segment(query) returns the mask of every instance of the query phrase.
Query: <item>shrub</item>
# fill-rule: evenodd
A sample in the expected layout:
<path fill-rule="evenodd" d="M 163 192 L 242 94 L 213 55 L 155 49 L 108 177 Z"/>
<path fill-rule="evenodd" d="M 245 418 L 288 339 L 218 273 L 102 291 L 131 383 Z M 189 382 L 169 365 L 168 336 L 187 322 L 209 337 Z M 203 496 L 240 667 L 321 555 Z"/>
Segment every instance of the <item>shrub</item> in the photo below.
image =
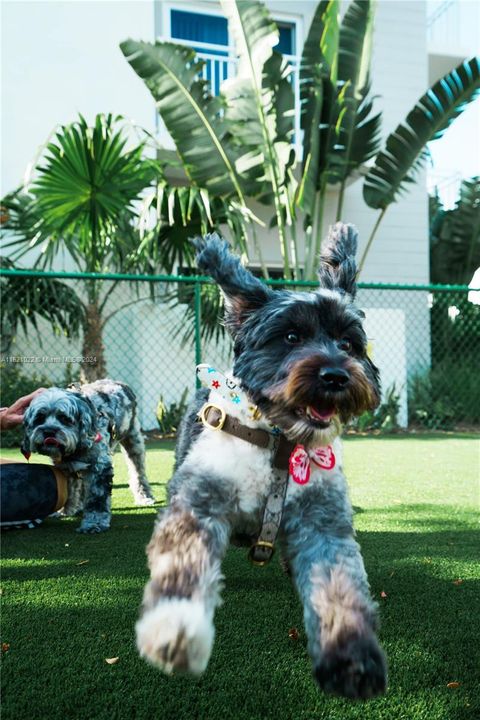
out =
<path fill-rule="evenodd" d="M 480 385 L 478 381 L 478 370 L 477 363 L 471 360 L 463 364 L 446 360 L 425 373 L 414 377 L 409 388 L 409 421 L 429 429 L 437 429 L 448 430 L 452 429 L 461 422 L 476 424 L 480 422 Z"/>
<path fill-rule="evenodd" d="M 156 415 L 160 430 L 164 434 L 171 434 L 176 432 L 187 407 L 187 402 L 188 388 L 185 388 L 178 403 L 174 402 L 167 406 L 162 396 L 161 395 L 157 406 Z"/>
<path fill-rule="evenodd" d="M 394 383 L 386 393 L 385 401 L 374 411 L 368 411 L 362 414 L 353 424 L 354 429 L 362 432 L 369 430 L 379 430 L 386 433 L 394 431 L 398 429 L 399 396 L 396 390 Z"/>

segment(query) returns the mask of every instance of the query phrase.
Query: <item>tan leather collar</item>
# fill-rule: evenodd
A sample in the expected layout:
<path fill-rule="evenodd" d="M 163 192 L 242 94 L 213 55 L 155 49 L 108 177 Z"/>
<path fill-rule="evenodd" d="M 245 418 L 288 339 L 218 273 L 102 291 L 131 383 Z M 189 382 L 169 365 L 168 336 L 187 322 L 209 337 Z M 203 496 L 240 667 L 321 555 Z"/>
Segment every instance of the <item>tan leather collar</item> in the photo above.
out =
<path fill-rule="evenodd" d="M 275 450 L 272 460 L 272 465 L 277 468 L 283 470 L 288 470 L 289 466 L 289 458 L 296 444 L 290 442 L 283 434 L 272 434 L 265 430 L 258 428 L 252 428 L 241 423 L 239 419 L 226 413 L 224 409 L 217 405 L 207 402 L 201 409 L 198 415 L 198 419 L 207 427 L 213 430 L 221 430 L 229 434 L 259 447 L 266 449 L 270 448 Z"/>

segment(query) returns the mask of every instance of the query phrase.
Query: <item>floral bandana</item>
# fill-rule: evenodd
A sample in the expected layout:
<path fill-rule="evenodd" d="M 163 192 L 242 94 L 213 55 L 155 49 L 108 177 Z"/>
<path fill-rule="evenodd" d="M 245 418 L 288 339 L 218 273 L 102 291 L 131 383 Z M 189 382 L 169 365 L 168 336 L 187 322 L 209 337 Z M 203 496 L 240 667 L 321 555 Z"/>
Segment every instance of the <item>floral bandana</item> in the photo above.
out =
<path fill-rule="evenodd" d="M 199 364 L 196 369 L 197 376 L 202 386 L 219 393 L 221 397 L 238 410 L 246 412 L 251 419 L 256 419 L 258 412 L 257 407 L 249 399 L 245 391 L 241 389 L 238 383 L 212 367 L 206 364 Z"/>
<path fill-rule="evenodd" d="M 196 369 L 197 376 L 202 386 L 214 391 L 234 407 L 247 413 L 250 419 L 258 419 L 258 409 L 249 399 L 245 391 L 241 389 L 237 382 L 207 364 L 199 364 Z M 299 444 L 294 449 L 290 456 L 289 463 L 289 472 L 295 482 L 300 485 L 308 484 L 311 473 L 311 463 L 324 470 L 330 470 L 334 468 L 336 463 L 335 455 L 331 446 L 313 448 L 307 451 L 303 445 Z M 273 433 L 280 431 L 276 428 L 272 428 Z"/>

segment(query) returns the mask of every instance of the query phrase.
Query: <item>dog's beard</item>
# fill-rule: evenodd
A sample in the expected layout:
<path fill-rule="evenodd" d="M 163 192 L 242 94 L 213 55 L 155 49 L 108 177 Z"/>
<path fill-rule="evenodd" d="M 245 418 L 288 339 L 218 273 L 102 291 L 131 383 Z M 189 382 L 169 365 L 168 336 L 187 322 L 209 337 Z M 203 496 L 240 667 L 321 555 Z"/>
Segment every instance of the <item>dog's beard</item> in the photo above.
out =
<path fill-rule="evenodd" d="M 279 427 L 290 440 L 311 446 L 326 445 L 341 433 L 342 424 L 368 410 L 372 410 L 378 405 L 379 397 L 377 389 L 367 376 L 361 363 L 350 357 L 343 366 L 350 376 L 346 389 L 334 392 L 321 389 L 318 380 L 319 370 L 324 362 L 323 357 L 313 356 L 298 361 L 291 366 L 284 380 L 263 391 L 262 398 L 258 402 L 260 408 L 271 423 Z"/>
<path fill-rule="evenodd" d="M 41 426 L 33 431 L 29 439 L 33 451 L 40 454 L 48 456 L 55 460 L 60 459 L 75 452 L 78 442 L 78 434 L 72 429 L 62 428 L 58 428 L 50 434 L 46 436 Z"/>

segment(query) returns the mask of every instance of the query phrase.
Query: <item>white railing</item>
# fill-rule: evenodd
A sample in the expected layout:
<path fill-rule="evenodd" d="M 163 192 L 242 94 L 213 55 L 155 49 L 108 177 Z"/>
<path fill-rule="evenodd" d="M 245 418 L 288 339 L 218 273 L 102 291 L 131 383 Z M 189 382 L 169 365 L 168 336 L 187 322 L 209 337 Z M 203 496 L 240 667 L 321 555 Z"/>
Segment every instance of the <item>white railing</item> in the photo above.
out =
<path fill-rule="evenodd" d="M 207 81 L 212 94 L 216 95 L 220 93 L 223 82 L 235 76 L 238 64 L 238 59 L 233 48 L 223 45 L 193 41 L 184 41 L 179 39 L 165 38 L 158 39 L 186 45 L 194 48 L 197 52 L 197 56 L 205 62 L 201 72 L 202 78 Z M 292 68 L 290 78 L 294 94 L 294 105 L 295 109 L 294 120 L 294 145 L 298 151 L 300 148 L 301 131 L 300 126 L 300 94 L 299 71 L 299 57 L 291 55 L 283 55 Z M 165 129 L 162 122 L 159 127 L 162 142 L 167 141 L 167 146 L 171 146 L 171 139 L 169 143 L 164 135 Z"/>
<path fill-rule="evenodd" d="M 430 195 L 438 193 L 443 206 L 447 210 L 454 208 L 459 196 L 459 192 L 462 179 L 461 173 L 457 171 L 435 171 L 432 169 L 427 172 L 427 190 Z"/>
<path fill-rule="evenodd" d="M 428 52 L 435 54 L 457 56 L 471 56 L 478 51 L 480 39 L 480 16 L 478 0 L 461 2 L 457 0 L 429 0 L 427 7 L 427 34 Z"/>

